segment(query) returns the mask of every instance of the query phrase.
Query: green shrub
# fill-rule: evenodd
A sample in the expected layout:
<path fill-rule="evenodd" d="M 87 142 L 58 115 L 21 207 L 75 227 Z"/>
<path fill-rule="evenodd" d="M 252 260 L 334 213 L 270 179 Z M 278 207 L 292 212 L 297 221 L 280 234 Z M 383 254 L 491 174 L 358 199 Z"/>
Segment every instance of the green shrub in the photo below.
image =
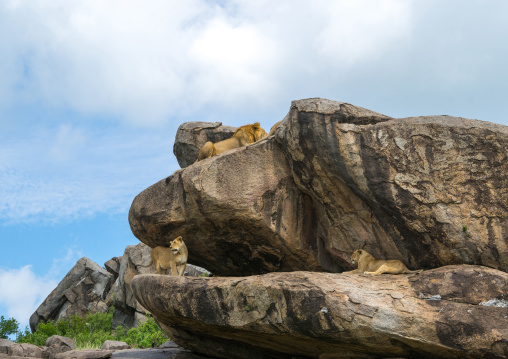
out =
<path fill-rule="evenodd" d="M 14 334 L 16 334 L 19 330 L 19 324 L 16 319 L 13 318 L 5 319 L 3 315 L 1 316 L 0 317 L 0 339 L 7 339 L 9 335 Z"/>
<path fill-rule="evenodd" d="M 161 329 L 155 321 L 153 317 L 148 314 L 147 316 L 147 320 L 139 325 L 137 328 L 131 328 L 127 333 L 127 339 L 125 340 L 127 344 L 141 348 L 157 347 L 166 342 L 169 338 Z"/>
<path fill-rule="evenodd" d="M 53 335 L 60 335 L 73 339 L 77 349 L 99 349 L 106 340 L 114 340 L 123 341 L 134 347 L 141 348 L 154 347 L 160 345 L 169 339 L 156 323 L 154 319 L 149 314 L 147 320 L 139 325 L 138 328 L 133 328 L 128 331 L 124 328 L 120 326 L 113 330 L 112 329 L 113 308 L 110 308 L 109 313 L 100 313 L 88 314 L 83 318 L 76 315 L 67 320 L 60 319 L 56 323 L 50 320 L 46 323 L 39 323 L 34 334 L 26 327 L 24 332 L 18 332 L 16 341 L 19 343 L 29 343 L 37 345 L 44 345 L 47 338 Z"/>

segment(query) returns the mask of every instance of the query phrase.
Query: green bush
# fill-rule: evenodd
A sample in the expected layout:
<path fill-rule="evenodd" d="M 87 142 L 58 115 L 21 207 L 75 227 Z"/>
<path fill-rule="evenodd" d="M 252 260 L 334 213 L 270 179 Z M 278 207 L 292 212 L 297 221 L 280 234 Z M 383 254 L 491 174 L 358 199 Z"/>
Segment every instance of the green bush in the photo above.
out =
<path fill-rule="evenodd" d="M 112 331 L 113 308 L 107 313 L 100 313 L 88 314 L 83 318 L 75 315 L 68 320 L 61 319 L 56 322 L 50 321 L 46 323 L 39 323 L 34 333 L 30 333 L 28 326 L 24 332 L 19 332 L 16 341 L 19 343 L 29 343 L 37 345 L 44 345 L 47 338 L 53 335 L 59 335 L 71 338 L 75 343 L 76 349 L 96 349 L 101 348 L 102 344 L 107 340 L 114 340 L 123 341 L 134 347 L 141 348 L 154 347 L 160 345 L 169 339 L 156 323 L 154 319 L 149 314 L 147 321 L 139 324 L 138 328 L 133 328 L 128 331 L 121 326 Z"/>
<path fill-rule="evenodd" d="M 0 317 L 0 339 L 7 339 L 9 335 L 14 334 L 16 334 L 19 330 L 19 324 L 16 319 L 13 318 L 5 319 L 3 315 L 1 316 Z"/>
<path fill-rule="evenodd" d="M 168 336 L 164 333 L 155 321 L 151 315 L 149 315 L 146 321 L 142 323 L 136 328 L 131 328 L 127 333 L 127 339 L 125 340 L 127 344 L 141 348 L 157 347 L 169 340 Z"/>

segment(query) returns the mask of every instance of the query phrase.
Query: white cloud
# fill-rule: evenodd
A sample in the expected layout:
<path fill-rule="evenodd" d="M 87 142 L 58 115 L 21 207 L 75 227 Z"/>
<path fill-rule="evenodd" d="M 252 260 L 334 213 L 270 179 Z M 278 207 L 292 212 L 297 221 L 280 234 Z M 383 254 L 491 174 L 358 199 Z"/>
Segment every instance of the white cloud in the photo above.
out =
<path fill-rule="evenodd" d="M 195 114 L 204 107 L 217 106 L 223 111 L 271 106 L 287 96 L 284 92 L 292 90 L 289 78 L 296 76 L 317 85 L 314 71 L 333 71 L 335 79 L 347 72 L 348 67 L 361 60 L 366 61 L 385 51 L 389 45 L 407 37 L 411 28 L 412 2 L 404 0 L 369 1 L 365 0 L 276 1 L 227 1 L 218 3 L 201 0 L 187 1 L 147 1 L 142 3 L 132 0 L 69 2 L 65 0 L 11 1 L 0 4 L 0 49 L 3 55 L 0 90 L 12 102 L 22 97 L 28 102 L 40 99 L 57 107 L 69 107 L 82 112 L 112 115 L 138 123 L 161 123 L 175 116 Z"/>
<path fill-rule="evenodd" d="M 37 308 L 56 286 L 59 283 L 55 280 L 38 277 L 33 271 L 30 265 L 26 265 L 19 269 L 10 269 L 6 270 L 0 269 L 0 305 L 7 307 L 7 316 L 15 318 L 21 324 L 19 329 L 24 329 L 25 326 L 28 325 L 30 316 L 34 313 Z"/>
<path fill-rule="evenodd" d="M 117 128 L 102 128 L 94 129 L 64 125 L 53 129 L 27 131 L 24 138 L 4 139 L 0 145 L 0 153 L 10 153 L 0 160 L 0 223 L 60 222 L 82 217 L 89 217 L 97 213 L 122 213 L 127 211 L 134 197 L 145 188 L 168 175 L 178 168 L 171 160 L 172 141 L 163 132 L 155 134 L 149 131 L 124 132 Z"/>

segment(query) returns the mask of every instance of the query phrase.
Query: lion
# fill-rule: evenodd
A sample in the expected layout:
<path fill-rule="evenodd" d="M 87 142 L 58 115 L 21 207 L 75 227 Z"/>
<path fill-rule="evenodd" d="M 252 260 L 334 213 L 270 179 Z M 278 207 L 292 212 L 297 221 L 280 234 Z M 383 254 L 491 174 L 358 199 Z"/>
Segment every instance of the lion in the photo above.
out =
<path fill-rule="evenodd" d="M 270 136 L 274 135 L 276 130 L 278 129 L 281 124 L 287 120 L 288 120 L 289 116 L 289 114 L 288 114 L 281 120 L 275 123 L 271 128 L 268 134 L 268 136 Z"/>
<path fill-rule="evenodd" d="M 198 155 L 197 162 L 207 158 L 212 157 L 228 150 L 251 144 L 267 136 L 266 132 L 260 125 L 258 121 L 257 123 L 242 126 L 237 129 L 231 138 L 219 142 L 213 143 L 209 141 L 204 144 L 200 150 Z"/>
<path fill-rule="evenodd" d="M 354 270 L 346 272 L 344 273 L 363 273 L 373 275 L 380 275 L 384 273 L 391 274 L 404 274 L 419 273 L 423 271 L 421 270 L 410 271 L 401 260 L 383 260 L 375 259 L 371 254 L 366 251 L 362 249 L 357 249 L 351 256 L 351 260 L 353 263 L 358 262 L 358 268 Z"/>
<path fill-rule="evenodd" d="M 272 136 L 275 132 L 279 126 L 284 120 L 281 120 L 279 121 L 272 126 L 269 132 L 268 136 Z"/>
<path fill-rule="evenodd" d="M 172 276 L 173 275 L 183 276 L 188 257 L 188 250 L 181 236 L 179 236 L 170 242 L 170 248 L 159 246 L 152 249 L 151 254 L 151 260 L 150 267 L 153 263 L 158 274 L 167 274 L 167 269 L 171 269 Z"/>

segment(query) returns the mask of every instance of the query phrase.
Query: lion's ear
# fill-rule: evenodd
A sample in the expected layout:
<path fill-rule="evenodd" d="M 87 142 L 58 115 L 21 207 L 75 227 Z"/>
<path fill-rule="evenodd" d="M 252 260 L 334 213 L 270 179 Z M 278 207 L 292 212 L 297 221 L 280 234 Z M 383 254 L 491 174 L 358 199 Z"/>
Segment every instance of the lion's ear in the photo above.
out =
<path fill-rule="evenodd" d="M 358 251 L 359 254 L 362 254 L 363 251 L 360 249 Z"/>
<path fill-rule="evenodd" d="M 260 124 L 261 123 L 257 122 L 252 125 L 254 129 L 255 128 L 260 128 Z"/>

